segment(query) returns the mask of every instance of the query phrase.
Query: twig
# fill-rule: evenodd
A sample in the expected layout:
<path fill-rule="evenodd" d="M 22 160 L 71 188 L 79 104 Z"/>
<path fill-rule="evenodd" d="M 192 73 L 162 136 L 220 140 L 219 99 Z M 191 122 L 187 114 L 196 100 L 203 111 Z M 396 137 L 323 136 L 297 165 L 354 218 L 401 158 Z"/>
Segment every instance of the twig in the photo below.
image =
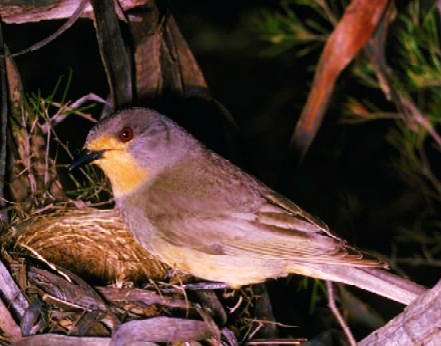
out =
<path fill-rule="evenodd" d="M 57 30 L 52 34 L 40 41 L 34 44 L 27 48 L 15 53 L 11 54 L 12 57 L 14 57 L 26 54 L 30 52 L 35 51 L 45 46 L 62 34 L 74 24 L 81 15 L 86 6 L 89 2 L 89 0 L 81 0 L 81 1 L 78 7 L 69 19 Z"/>
<path fill-rule="evenodd" d="M 26 171 L 28 172 L 27 176 L 29 183 L 29 187 L 31 191 L 32 195 L 35 195 L 37 191 L 37 184 L 36 179 L 31 166 L 31 160 L 32 156 L 31 147 L 31 138 L 30 134 L 33 130 L 28 130 L 27 124 L 27 120 L 25 116 L 25 111 L 22 111 L 21 123 L 23 130 L 23 137 L 22 141 L 23 149 L 23 154 L 21 159 Z"/>
<path fill-rule="evenodd" d="M 46 137 L 46 144 L 45 157 L 44 180 L 44 185 L 46 189 L 48 187 L 49 177 L 49 162 L 50 158 L 49 155 L 50 151 L 51 135 L 51 131 L 48 131 Z"/>
<path fill-rule="evenodd" d="M 46 293 L 47 294 L 43 294 L 42 299 L 45 302 L 53 306 L 68 310 L 71 309 L 82 310 L 80 311 L 90 312 L 94 311 L 94 309 L 89 307 L 77 304 L 74 303 L 54 296 Z"/>
<path fill-rule="evenodd" d="M 250 329 L 246 336 L 245 335 L 244 340 L 248 339 L 252 339 L 254 336 L 255 335 L 263 328 L 264 324 L 260 322 L 257 322 L 257 326 L 253 329 L 255 330 L 251 329 Z"/>
<path fill-rule="evenodd" d="M 274 321 L 269 320 L 253 319 L 248 318 L 244 318 L 244 321 L 247 321 L 261 324 L 270 325 L 274 325 L 279 327 L 288 328 L 295 328 L 298 326 L 290 325 Z"/>
<path fill-rule="evenodd" d="M 387 9 L 385 14 L 379 25 L 377 32 L 366 46 L 366 50 L 367 56 L 373 67 L 379 83 L 387 99 L 392 100 L 398 110 L 401 114 L 401 117 L 409 128 L 415 131 L 418 125 L 426 130 L 439 147 L 441 147 L 441 137 L 435 129 L 429 120 L 416 106 L 409 96 L 401 90 L 395 87 L 395 79 L 388 69 L 385 54 L 386 39 L 389 25 L 395 16 L 395 9 L 391 2 Z M 438 10 L 441 5 L 441 0 L 437 0 Z"/>
<path fill-rule="evenodd" d="M 50 120 L 52 127 L 62 122 L 65 118 L 64 114 L 67 111 L 73 110 L 79 107 L 86 102 L 93 101 L 98 102 L 103 104 L 107 104 L 108 102 L 99 96 L 93 93 L 90 93 L 81 97 L 72 103 L 71 104 L 67 104 L 60 108 L 54 116 Z M 87 120 L 94 122 L 96 122 L 96 120 L 90 117 L 87 117 L 83 114 L 79 113 L 77 114 L 81 116 Z"/>
<path fill-rule="evenodd" d="M 348 340 L 348 343 L 352 346 L 356 346 L 357 344 L 355 339 L 349 327 L 344 319 L 341 314 L 336 305 L 334 292 L 332 283 L 330 281 L 326 281 L 326 284 L 328 296 L 328 306 L 336 318 L 342 329 Z"/>
<path fill-rule="evenodd" d="M 403 97 L 401 101 L 402 104 L 410 114 L 412 116 L 412 120 L 416 123 L 424 128 L 429 134 L 439 147 L 441 147 L 441 137 L 431 124 L 427 117 L 422 114 L 416 106 L 410 99 L 406 99 Z"/>
<path fill-rule="evenodd" d="M 232 307 L 230 308 L 229 306 L 228 309 L 229 313 L 232 314 L 239 308 L 243 301 L 243 297 L 241 296 L 239 296 L 239 298 L 236 304 Z"/>

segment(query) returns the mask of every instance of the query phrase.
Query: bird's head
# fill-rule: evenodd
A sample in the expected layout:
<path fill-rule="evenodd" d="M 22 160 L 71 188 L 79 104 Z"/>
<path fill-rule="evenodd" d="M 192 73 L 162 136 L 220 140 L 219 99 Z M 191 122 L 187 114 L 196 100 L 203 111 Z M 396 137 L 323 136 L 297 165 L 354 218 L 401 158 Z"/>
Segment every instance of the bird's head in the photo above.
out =
<path fill-rule="evenodd" d="M 100 122 L 92 128 L 87 137 L 83 152 L 70 166 L 71 170 L 85 163 L 93 162 L 99 166 L 110 180 L 115 197 L 121 197 L 130 193 L 148 181 L 152 179 L 168 166 L 179 160 L 190 147 L 192 141 L 189 135 L 187 134 L 169 119 L 153 110 L 142 108 L 131 108 L 119 112 Z"/>

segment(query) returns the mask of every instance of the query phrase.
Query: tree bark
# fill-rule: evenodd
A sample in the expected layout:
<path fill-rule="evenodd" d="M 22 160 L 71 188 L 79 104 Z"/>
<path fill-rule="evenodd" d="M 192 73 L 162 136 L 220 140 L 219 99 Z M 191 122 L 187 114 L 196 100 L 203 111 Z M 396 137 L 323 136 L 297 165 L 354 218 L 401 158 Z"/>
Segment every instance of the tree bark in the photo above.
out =
<path fill-rule="evenodd" d="M 391 345 L 437 345 L 441 339 L 441 279 L 434 288 L 419 297 L 400 314 L 390 321 L 384 326 L 371 334 L 359 343 L 360 346 Z"/>

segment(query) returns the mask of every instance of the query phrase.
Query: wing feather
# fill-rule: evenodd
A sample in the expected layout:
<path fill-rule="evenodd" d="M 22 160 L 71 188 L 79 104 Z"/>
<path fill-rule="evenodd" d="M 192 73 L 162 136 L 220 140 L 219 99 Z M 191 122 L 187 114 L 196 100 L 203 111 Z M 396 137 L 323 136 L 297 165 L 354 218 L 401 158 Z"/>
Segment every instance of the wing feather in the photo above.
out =
<path fill-rule="evenodd" d="M 271 190 L 227 161 L 214 154 L 209 154 L 205 160 L 187 160 L 179 166 L 173 167 L 167 174 L 163 174 L 148 189 L 146 194 L 141 198 L 147 198 L 149 207 L 145 209 L 149 219 L 155 227 L 157 235 L 175 246 L 194 249 L 206 254 L 219 255 L 262 257 L 276 260 L 280 259 L 300 263 L 348 263 L 362 266 L 371 265 L 378 265 L 378 261 L 365 261 L 359 252 L 351 248 L 342 240 L 331 233 L 326 225 L 304 211 L 294 203 Z M 197 188 L 189 189 L 189 185 Z"/>
<path fill-rule="evenodd" d="M 159 233 L 165 240 L 177 246 L 184 247 L 190 247 L 204 253 L 218 255 L 246 256 L 270 259 L 278 259 L 300 263 L 310 263 L 347 264 L 365 266 L 378 266 L 378 261 L 364 260 L 359 252 L 347 246 L 346 242 L 333 235 L 328 228 L 291 202 L 288 203 L 286 199 L 269 195 L 259 209 L 255 212 L 223 213 L 211 213 L 205 216 L 179 213 L 174 216 L 169 214 L 161 218 L 157 217 L 152 221 L 158 229 L 168 231 Z"/>

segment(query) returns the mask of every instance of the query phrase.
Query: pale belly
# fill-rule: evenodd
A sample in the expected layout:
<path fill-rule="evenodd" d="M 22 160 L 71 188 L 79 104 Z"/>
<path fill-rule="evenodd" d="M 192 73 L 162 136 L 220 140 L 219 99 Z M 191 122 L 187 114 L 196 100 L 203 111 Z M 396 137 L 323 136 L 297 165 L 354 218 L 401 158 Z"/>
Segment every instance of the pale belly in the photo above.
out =
<path fill-rule="evenodd" d="M 142 218 L 136 215 L 129 215 L 126 219 L 132 233 L 145 249 L 173 268 L 192 275 L 201 279 L 218 282 L 226 283 L 232 287 L 238 287 L 244 285 L 258 283 L 262 282 L 269 278 L 275 278 L 287 276 L 290 273 L 296 273 L 316 277 L 321 277 L 313 271 L 308 270 L 303 264 L 288 263 L 284 260 L 275 258 L 271 259 L 265 259 L 249 252 L 237 253 L 233 255 L 223 255 L 206 253 L 190 248 L 186 248 L 174 245 L 155 235 L 154 228 L 146 218 Z M 153 230 L 148 233 L 148 229 Z"/>
<path fill-rule="evenodd" d="M 206 280 L 226 283 L 232 287 L 238 287 L 244 285 L 262 282 L 269 278 L 274 278 L 286 276 L 289 272 L 285 263 L 281 263 L 277 261 L 262 260 L 254 256 L 236 256 L 207 254 L 193 249 L 188 248 L 178 247 L 166 242 L 155 242 L 154 247 L 159 257 L 170 266 L 183 272 L 191 274 L 199 278 Z"/>

